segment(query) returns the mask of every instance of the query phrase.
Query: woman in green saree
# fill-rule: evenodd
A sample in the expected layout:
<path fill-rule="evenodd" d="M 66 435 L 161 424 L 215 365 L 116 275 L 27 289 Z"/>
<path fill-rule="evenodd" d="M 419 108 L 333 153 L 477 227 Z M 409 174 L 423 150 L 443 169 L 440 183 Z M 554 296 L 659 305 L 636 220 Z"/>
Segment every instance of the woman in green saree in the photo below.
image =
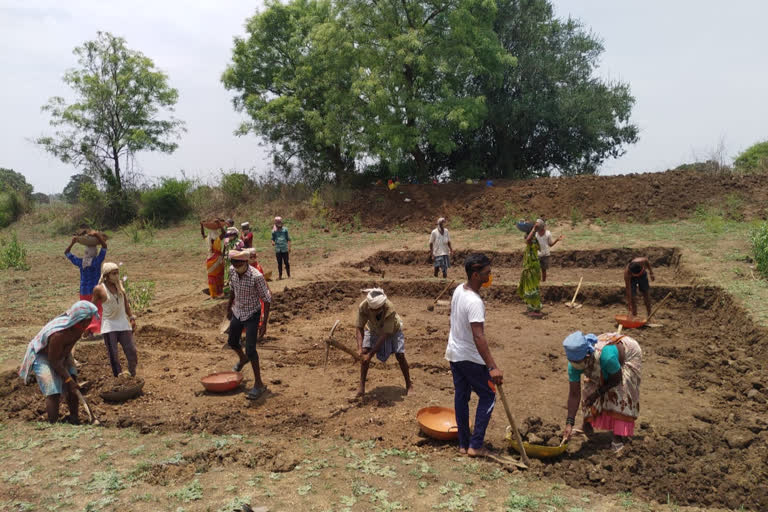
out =
<path fill-rule="evenodd" d="M 541 277 L 541 269 L 538 254 L 539 248 L 535 233 L 539 225 L 542 221 L 538 219 L 525 238 L 526 242 L 526 246 L 523 257 L 523 267 L 517 293 L 526 304 L 528 309 L 527 314 L 533 317 L 541 317 L 542 304 L 539 285 Z"/>

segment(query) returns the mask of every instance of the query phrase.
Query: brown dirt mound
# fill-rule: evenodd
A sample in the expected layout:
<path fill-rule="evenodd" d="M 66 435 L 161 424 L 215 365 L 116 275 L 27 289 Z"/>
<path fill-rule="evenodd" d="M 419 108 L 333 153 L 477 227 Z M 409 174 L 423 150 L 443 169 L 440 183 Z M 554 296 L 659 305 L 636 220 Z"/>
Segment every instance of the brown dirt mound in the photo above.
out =
<path fill-rule="evenodd" d="M 663 247 L 646 247 L 644 248 L 631 248 L 592 250 L 578 250 L 556 251 L 551 254 L 551 265 L 559 267 L 577 267 L 584 268 L 601 267 L 622 268 L 633 258 L 639 255 L 647 257 L 653 266 L 678 266 L 681 255 L 677 248 Z M 427 259 L 425 251 L 381 251 L 360 262 L 351 265 L 356 268 L 366 268 L 381 269 L 381 265 L 432 265 Z M 522 262 L 523 251 L 504 252 L 490 251 L 483 251 L 491 260 L 493 266 L 504 267 L 519 267 Z M 461 250 L 454 253 L 454 262 L 462 262 L 473 251 Z"/>
<path fill-rule="evenodd" d="M 111 387 L 107 387 L 103 388 L 103 392 L 114 393 L 118 393 L 130 390 L 135 388 L 135 387 L 143 382 L 143 379 L 136 377 L 128 375 L 120 375 L 111 383 Z"/>
<path fill-rule="evenodd" d="M 722 206 L 727 197 L 734 197 L 739 205 L 734 213 L 750 219 L 768 217 L 768 180 L 765 176 L 713 174 L 694 171 L 669 171 L 662 173 L 634 174 L 616 176 L 582 176 L 567 178 L 546 178 L 509 182 L 498 182 L 496 186 L 453 184 L 429 185 L 404 185 L 391 192 L 384 187 L 374 187 L 355 191 L 355 199 L 335 206 L 331 211 L 332 219 L 347 224 L 358 218 L 366 228 L 389 230 L 394 224 L 416 231 L 432 230 L 437 216 L 446 216 L 451 224 L 459 216 L 467 227 L 477 228 L 496 223 L 507 215 L 523 216 L 542 215 L 548 218 L 570 219 L 574 211 L 585 219 L 600 219 L 622 222 L 646 222 L 664 219 L 683 219 L 692 217 L 698 205 Z"/>

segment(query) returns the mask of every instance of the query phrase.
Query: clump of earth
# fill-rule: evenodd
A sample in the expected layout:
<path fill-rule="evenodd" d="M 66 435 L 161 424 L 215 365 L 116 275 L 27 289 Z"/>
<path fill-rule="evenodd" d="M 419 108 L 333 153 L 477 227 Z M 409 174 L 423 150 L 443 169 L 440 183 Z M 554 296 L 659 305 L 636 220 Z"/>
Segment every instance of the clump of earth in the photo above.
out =
<path fill-rule="evenodd" d="M 555 447 L 560 445 L 562 440 L 562 427 L 554 423 L 544 422 L 539 416 L 530 416 L 525 419 L 519 427 L 522 440 L 531 444 Z"/>
<path fill-rule="evenodd" d="M 120 375 L 107 385 L 103 391 L 111 393 L 122 392 L 134 389 L 144 383 L 143 378 L 127 375 Z"/>

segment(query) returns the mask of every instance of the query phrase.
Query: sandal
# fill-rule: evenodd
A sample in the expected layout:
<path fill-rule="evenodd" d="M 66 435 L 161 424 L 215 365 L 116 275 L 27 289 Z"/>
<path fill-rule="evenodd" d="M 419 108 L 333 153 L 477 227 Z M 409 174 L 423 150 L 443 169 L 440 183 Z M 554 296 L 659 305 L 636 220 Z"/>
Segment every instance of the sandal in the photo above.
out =
<path fill-rule="evenodd" d="M 256 400 L 260 398 L 267 390 L 267 386 L 264 386 L 260 388 L 253 387 L 246 395 L 246 398 L 250 400 Z"/>

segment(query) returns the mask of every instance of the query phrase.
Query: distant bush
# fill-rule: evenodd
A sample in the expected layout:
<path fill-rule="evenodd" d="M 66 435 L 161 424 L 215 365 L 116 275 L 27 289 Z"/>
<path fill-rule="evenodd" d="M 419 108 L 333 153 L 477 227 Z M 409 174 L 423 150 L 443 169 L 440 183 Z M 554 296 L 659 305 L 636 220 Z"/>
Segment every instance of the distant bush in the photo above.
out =
<path fill-rule="evenodd" d="M 255 188 L 255 184 L 247 174 L 239 173 L 223 173 L 219 185 L 223 196 L 226 207 L 234 207 L 249 199 L 249 195 L 253 193 Z"/>
<path fill-rule="evenodd" d="M 63 190 L 62 195 L 64 200 L 70 203 L 74 203 L 78 202 L 83 184 L 89 184 L 94 187 L 96 187 L 96 183 L 90 176 L 83 174 L 74 174 L 70 179 L 68 183 Z"/>
<path fill-rule="evenodd" d="M 4 270 L 10 268 L 14 268 L 20 270 L 29 270 L 29 266 L 27 262 L 27 250 L 18 239 L 15 231 L 13 231 L 10 240 L 0 239 L 0 270 Z"/>
<path fill-rule="evenodd" d="M 768 278 L 768 222 L 764 222 L 751 232 L 750 236 L 756 267 L 759 273 Z"/>
<path fill-rule="evenodd" d="M 734 167 L 738 170 L 744 172 L 768 172 L 768 141 L 766 141 L 755 144 L 740 154 L 734 161 Z"/>
<path fill-rule="evenodd" d="M 32 196 L 32 200 L 37 203 L 44 204 L 49 204 L 50 202 L 50 198 L 51 197 L 46 194 L 42 193 L 37 192 L 39 193 L 33 193 Z"/>
<path fill-rule="evenodd" d="M 23 199 L 18 192 L 9 188 L 4 189 L 0 189 L 0 227 L 6 227 L 18 219 L 25 209 L 25 204 Z"/>
<path fill-rule="evenodd" d="M 183 219 L 188 216 L 191 211 L 191 207 L 188 195 L 192 186 L 190 181 L 171 178 L 164 178 L 158 187 L 152 188 L 142 193 L 141 198 L 142 206 L 140 212 L 140 216 L 145 219 L 150 219 L 159 224 L 163 225 Z"/>

